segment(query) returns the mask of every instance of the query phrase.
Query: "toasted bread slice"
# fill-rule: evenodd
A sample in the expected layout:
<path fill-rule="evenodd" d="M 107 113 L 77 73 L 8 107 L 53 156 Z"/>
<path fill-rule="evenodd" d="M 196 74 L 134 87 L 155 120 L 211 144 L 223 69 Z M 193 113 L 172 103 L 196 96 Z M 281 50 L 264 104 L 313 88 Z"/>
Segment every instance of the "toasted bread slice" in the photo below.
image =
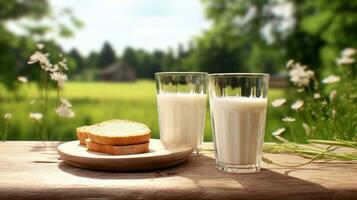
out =
<path fill-rule="evenodd" d="M 142 123 L 131 121 L 114 119 L 116 120 L 110 120 L 91 126 L 90 126 L 85 129 L 88 137 L 91 141 L 98 144 L 113 145 L 125 145 L 140 144 L 144 143 L 149 142 L 151 130 L 144 124 Z"/>
<path fill-rule="evenodd" d="M 86 145 L 88 149 L 88 150 L 96 152 L 105 153 L 116 155 L 124 155 L 135 154 L 144 153 L 149 151 L 149 142 L 144 143 L 140 144 L 128 145 L 120 145 L 122 146 L 110 145 L 100 144 L 93 142 L 89 139 L 86 139 Z"/>
<path fill-rule="evenodd" d="M 86 141 L 84 141 L 88 138 L 88 134 L 87 129 L 91 126 L 81 126 L 83 127 L 78 127 L 76 130 L 76 134 L 78 139 L 80 143 L 80 144 L 85 145 L 86 145 Z"/>

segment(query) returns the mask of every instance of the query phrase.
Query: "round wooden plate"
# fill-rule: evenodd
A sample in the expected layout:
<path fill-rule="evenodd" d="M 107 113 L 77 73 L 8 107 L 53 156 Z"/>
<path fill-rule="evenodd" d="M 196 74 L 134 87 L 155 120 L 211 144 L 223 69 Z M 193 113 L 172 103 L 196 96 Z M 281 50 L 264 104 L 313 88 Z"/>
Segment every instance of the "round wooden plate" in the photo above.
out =
<path fill-rule="evenodd" d="M 165 149 L 160 140 L 156 139 L 150 139 L 149 152 L 140 154 L 126 155 L 114 155 L 99 153 L 87 150 L 85 146 L 79 144 L 79 140 L 64 143 L 58 146 L 57 150 L 63 161 L 70 165 L 81 168 L 94 170 L 109 171 L 143 171 L 169 167 L 177 165 L 187 160 L 190 156 L 192 152 L 192 148 L 186 147 L 178 147 L 174 149 Z"/>

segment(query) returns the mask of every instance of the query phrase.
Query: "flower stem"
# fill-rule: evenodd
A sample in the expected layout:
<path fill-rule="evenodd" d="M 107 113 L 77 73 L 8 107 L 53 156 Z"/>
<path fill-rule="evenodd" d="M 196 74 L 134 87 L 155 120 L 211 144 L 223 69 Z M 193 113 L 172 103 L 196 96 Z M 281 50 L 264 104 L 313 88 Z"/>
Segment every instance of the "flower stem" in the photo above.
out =
<path fill-rule="evenodd" d="M 283 167 L 298 167 L 306 165 L 311 163 L 323 156 L 324 154 L 335 150 L 336 149 L 328 149 L 324 151 L 311 158 L 309 161 L 303 163 L 297 164 L 288 165 L 284 164 L 280 164 L 273 161 L 264 157 L 265 158 L 262 158 L 263 161 L 269 164 L 272 164 Z"/>

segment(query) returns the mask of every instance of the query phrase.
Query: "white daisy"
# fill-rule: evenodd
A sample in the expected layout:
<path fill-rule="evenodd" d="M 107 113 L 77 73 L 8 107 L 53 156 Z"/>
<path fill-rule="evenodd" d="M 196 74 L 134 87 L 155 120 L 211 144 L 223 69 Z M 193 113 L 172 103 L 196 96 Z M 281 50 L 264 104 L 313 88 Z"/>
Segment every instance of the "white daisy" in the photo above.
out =
<path fill-rule="evenodd" d="M 297 100 L 296 102 L 292 104 L 291 108 L 294 110 L 298 110 L 299 109 L 304 105 L 304 101 L 302 100 Z"/>
<path fill-rule="evenodd" d="M 286 99 L 282 98 L 278 98 L 280 99 L 276 99 L 271 103 L 273 107 L 279 107 L 283 105 L 286 101 Z"/>
<path fill-rule="evenodd" d="M 28 81 L 27 77 L 23 76 L 20 76 L 17 78 L 19 82 L 24 84 L 28 83 Z"/>
<path fill-rule="evenodd" d="M 281 128 L 272 133 L 273 136 L 278 136 L 282 134 L 285 130 L 285 128 Z"/>
<path fill-rule="evenodd" d="M 314 72 L 311 70 L 306 70 L 306 66 L 301 66 L 300 64 L 296 64 L 290 71 L 289 73 L 290 79 L 291 82 L 297 86 L 300 87 L 308 86 L 310 82 L 310 81 L 314 76 Z"/>
<path fill-rule="evenodd" d="M 316 99 L 320 99 L 321 97 L 322 96 L 318 93 L 314 93 L 313 98 Z"/>
<path fill-rule="evenodd" d="M 342 57 L 350 57 L 356 54 L 356 49 L 352 48 L 345 48 L 341 53 Z"/>
<path fill-rule="evenodd" d="M 328 84 L 329 83 L 334 83 L 340 81 L 340 77 L 335 75 L 332 75 L 328 76 L 322 80 L 322 83 Z"/>
<path fill-rule="evenodd" d="M 39 50 L 43 49 L 44 48 L 44 44 L 40 43 L 36 45 Z"/>
<path fill-rule="evenodd" d="M 37 121 L 41 121 L 43 118 L 43 114 L 41 113 L 30 113 L 29 116 L 30 118 L 36 120 Z"/>
<path fill-rule="evenodd" d="M 341 58 L 336 59 L 336 63 L 339 65 L 345 65 L 352 64 L 356 61 L 355 60 L 354 58 L 345 57 L 341 57 Z"/>
<path fill-rule="evenodd" d="M 4 118 L 6 121 L 11 119 L 12 118 L 12 114 L 10 113 L 5 113 L 4 116 Z"/>
<path fill-rule="evenodd" d="M 284 122 L 293 122 L 296 120 L 293 118 L 289 117 L 285 117 L 281 120 Z"/>

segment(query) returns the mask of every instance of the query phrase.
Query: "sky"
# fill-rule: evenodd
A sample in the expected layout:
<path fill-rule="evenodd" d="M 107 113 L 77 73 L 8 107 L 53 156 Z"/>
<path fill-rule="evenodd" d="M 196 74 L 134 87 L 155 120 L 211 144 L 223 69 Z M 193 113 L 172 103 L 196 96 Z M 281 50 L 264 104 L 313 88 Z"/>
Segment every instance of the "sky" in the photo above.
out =
<path fill-rule="evenodd" d="M 54 11 L 58 11 L 66 7 L 71 8 L 76 17 L 80 19 L 84 24 L 83 28 L 75 32 L 75 36 L 68 39 L 59 39 L 58 41 L 66 51 L 75 47 L 82 53 L 86 55 L 92 50 L 99 51 L 105 41 L 109 41 L 119 54 L 126 46 L 129 46 L 145 49 L 151 51 L 155 49 L 160 49 L 164 50 L 171 46 L 174 47 L 179 43 L 187 43 L 192 37 L 200 34 L 205 29 L 209 28 L 209 22 L 205 19 L 203 7 L 199 0 L 100 0 L 49 0 Z"/>

